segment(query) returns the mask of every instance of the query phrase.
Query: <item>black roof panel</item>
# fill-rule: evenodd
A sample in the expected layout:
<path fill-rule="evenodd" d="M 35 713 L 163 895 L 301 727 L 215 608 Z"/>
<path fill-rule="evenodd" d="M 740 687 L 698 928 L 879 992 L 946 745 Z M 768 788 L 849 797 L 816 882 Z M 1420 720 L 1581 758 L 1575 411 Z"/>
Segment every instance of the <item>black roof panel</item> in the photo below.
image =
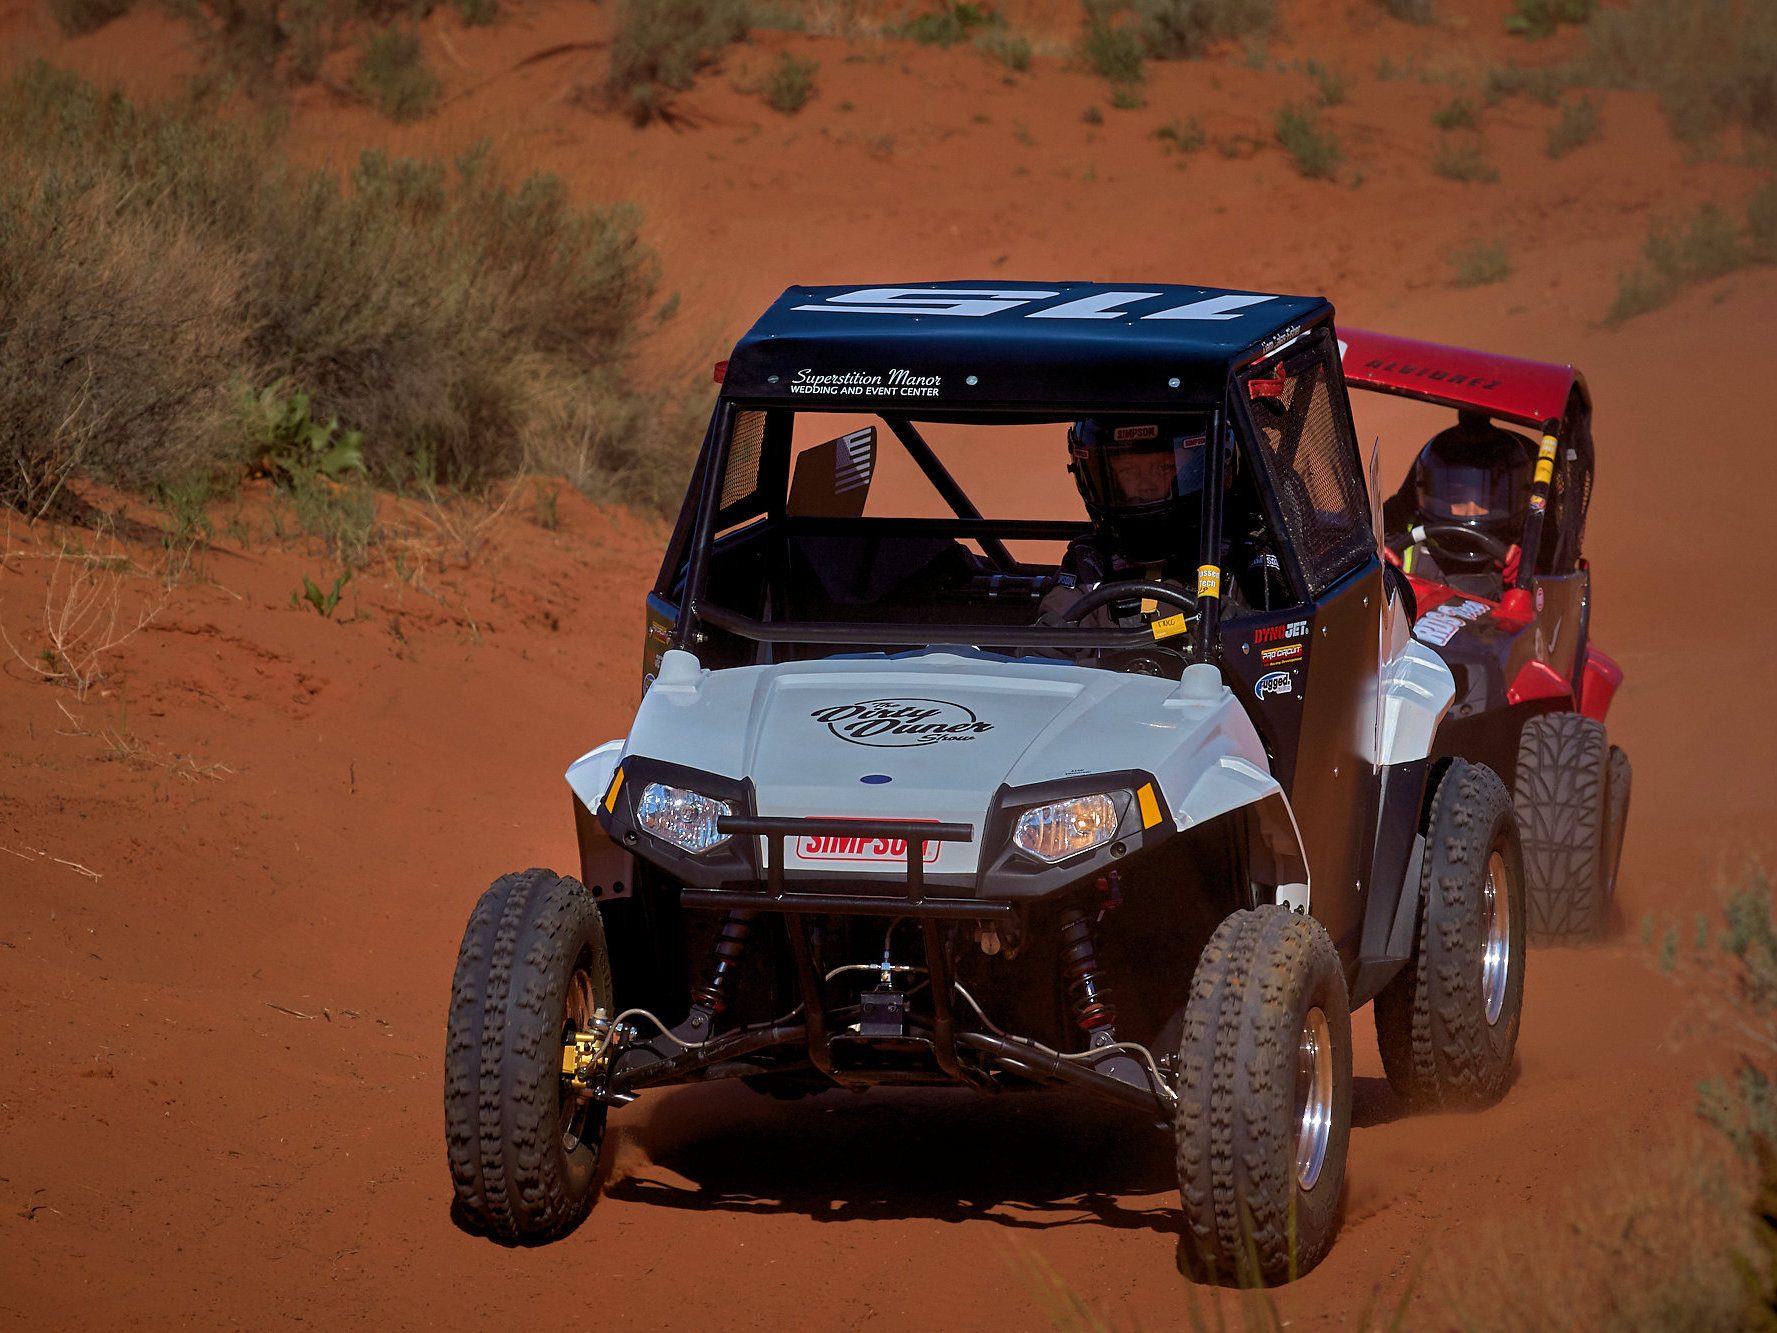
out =
<path fill-rule="evenodd" d="M 871 287 L 789 287 L 736 345 L 724 375 L 724 394 L 749 401 L 775 400 L 807 408 L 847 407 L 912 413 L 977 408 L 1060 408 L 1109 405 L 1203 407 L 1219 403 L 1229 371 L 1251 352 L 1331 313 L 1325 299 L 1163 284 L 1035 283 L 988 280 Z"/>

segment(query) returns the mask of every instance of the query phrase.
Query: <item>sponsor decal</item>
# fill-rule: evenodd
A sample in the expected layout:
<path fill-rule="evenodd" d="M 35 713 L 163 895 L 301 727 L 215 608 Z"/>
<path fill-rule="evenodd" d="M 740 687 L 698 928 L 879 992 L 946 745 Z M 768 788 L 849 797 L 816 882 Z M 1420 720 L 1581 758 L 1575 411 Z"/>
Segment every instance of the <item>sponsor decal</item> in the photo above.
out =
<path fill-rule="evenodd" d="M 835 494 L 841 494 L 868 487 L 872 477 L 875 451 L 875 426 L 870 426 L 839 438 L 835 467 Z"/>
<path fill-rule="evenodd" d="M 1304 651 L 1304 645 L 1300 643 L 1292 643 L 1264 649 L 1260 652 L 1261 662 L 1268 666 L 1286 663 L 1301 662 Z"/>
<path fill-rule="evenodd" d="M 894 861 L 905 863 L 907 856 L 907 841 L 903 839 L 809 836 L 798 837 L 795 850 L 798 859 L 806 861 L 834 861 L 867 862 Z M 924 843 L 922 861 L 929 865 L 937 860 L 941 847 L 938 841 Z"/>
<path fill-rule="evenodd" d="M 842 372 L 818 372 L 810 368 L 801 368 L 793 375 L 787 387 L 791 394 L 817 394 L 834 396 L 883 397 L 936 397 L 941 394 L 942 375 L 921 375 L 905 369 L 892 369 L 884 373 L 854 371 Z"/>
<path fill-rule="evenodd" d="M 1126 441 L 1154 439 L 1158 437 L 1159 429 L 1155 424 L 1142 425 L 1116 428 L 1113 432 L 1113 440 L 1119 442 Z"/>
<path fill-rule="evenodd" d="M 1276 671 L 1263 676 L 1255 683 L 1255 697 L 1262 701 L 1270 695 L 1289 695 L 1293 693 L 1293 674 L 1287 671 Z"/>
<path fill-rule="evenodd" d="M 1458 603 L 1448 603 L 1420 617 L 1414 627 L 1414 635 L 1422 642 L 1436 646 L 1445 646 L 1465 626 L 1481 616 L 1489 613 L 1492 609 L 1488 604 L 1471 599 Z"/>
<path fill-rule="evenodd" d="M 1457 386 L 1470 386 L 1486 390 L 1492 390 L 1501 387 L 1503 380 L 1479 376 L 1465 375 L 1426 365 L 1375 358 L 1365 363 L 1365 369 L 1379 371 L 1404 377 L 1421 378 Z"/>
<path fill-rule="evenodd" d="M 1181 612 L 1152 622 L 1150 628 L 1155 641 L 1183 634 L 1189 626 L 1187 616 Z"/>
<path fill-rule="evenodd" d="M 1062 293 L 1053 290 L 1021 289 L 881 287 L 851 290 L 828 297 L 823 301 L 797 305 L 792 309 L 809 312 L 984 318 L 1053 299 Z M 1023 318 L 1098 320 L 1129 318 L 1133 312 L 1114 308 L 1159 298 L 1164 293 L 1103 289 L 1059 304 L 1025 312 Z M 1221 293 L 1138 316 L 1145 320 L 1194 321 L 1226 321 L 1240 318 L 1244 309 L 1276 300 L 1272 295 Z"/>
<path fill-rule="evenodd" d="M 1308 624 L 1305 618 L 1276 625 L 1258 627 L 1253 631 L 1252 644 L 1259 645 L 1306 637 Z"/>
<path fill-rule="evenodd" d="M 813 711 L 810 717 L 825 724 L 833 736 L 851 743 L 882 748 L 903 748 L 971 740 L 992 729 L 993 724 L 979 720 L 968 707 L 947 701 L 915 698 L 887 698 L 830 706 Z"/>
<path fill-rule="evenodd" d="M 670 626 L 664 622 L 651 620 L 647 628 L 647 636 L 662 643 L 667 642 L 670 638 Z"/>
<path fill-rule="evenodd" d="M 1197 596 L 1201 598 L 1219 598 L 1220 581 L 1220 568 L 1212 564 L 1199 565 L 1197 573 Z"/>
<path fill-rule="evenodd" d="M 1542 587 L 1538 585 L 1535 590 L 1534 595 L 1534 603 L 1537 614 L 1541 613 L 1545 604 L 1545 595 Z"/>

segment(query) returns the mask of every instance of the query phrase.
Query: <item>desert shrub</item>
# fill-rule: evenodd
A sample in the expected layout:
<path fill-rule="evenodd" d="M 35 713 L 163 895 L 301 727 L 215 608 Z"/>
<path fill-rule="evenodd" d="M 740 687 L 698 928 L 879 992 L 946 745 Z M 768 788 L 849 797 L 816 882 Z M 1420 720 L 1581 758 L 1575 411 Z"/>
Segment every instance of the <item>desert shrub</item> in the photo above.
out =
<path fill-rule="evenodd" d="M 1140 83 L 1145 76 L 1144 63 L 1146 52 L 1142 36 L 1135 25 L 1118 21 L 1123 7 L 1119 0 L 1088 0 L 1085 9 L 1086 23 L 1079 47 L 1080 59 L 1094 71 L 1114 84 Z"/>
<path fill-rule="evenodd" d="M 418 34 L 410 31 L 386 30 L 371 35 L 363 48 L 355 75 L 357 87 L 382 113 L 399 124 L 420 119 L 434 107 L 441 91 L 441 82 L 422 61 Z"/>
<path fill-rule="evenodd" d="M 1554 35 L 1560 24 L 1585 24 L 1598 10 L 1597 0 L 1516 0 L 1514 12 L 1506 16 L 1504 23 L 1508 32 L 1533 40 L 1543 39 Z"/>
<path fill-rule="evenodd" d="M 1777 262 L 1777 179 L 1766 183 L 1749 198 L 1747 209 L 1747 249 L 1749 258 L 1762 263 Z"/>
<path fill-rule="evenodd" d="M 1502 240 L 1493 242 L 1476 242 L 1454 253 L 1451 258 L 1456 286 L 1466 288 L 1497 283 L 1509 277 L 1512 270 L 1507 242 Z"/>
<path fill-rule="evenodd" d="M 1569 83 L 1569 78 L 1563 71 L 1555 69 L 1525 69 L 1510 64 L 1504 68 L 1492 67 L 1486 71 L 1483 86 L 1484 96 L 1488 105 L 1496 105 L 1510 96 L 1527 96 L 1545 106 L 1554 106 Z"/>
<path fill-rule="evenodd" d="M 1286 102 L 1275 114 L 1274 123 L 1277 140 L 1290 157 L 1298 173 L 1304 177 L 1331 179 L 1344 156 L 1336 134 L 1320 128 L 1317 111 L 1311 106 L 1299 106 Z"/>
<path fill-rule="evenodd" d="M 258 97 L 288 84 L 309 83 L 319 76 L 324 59 L 348 33 L 380 28 L 396 20 L 412 22 L 430 13 L 437 0 L 166 0 L 169 8 L 192 25 L 206 54 L 206 69 L 197 82 L 200 90 L 226 94 L 240 88 Z M 498 0 L 454 0 L 467 22 L 476 11 L 492 16 Z"/>
<path fill-rule="evenodd" d="M 932 9 L 911 19 L 895 30 L 897 35 L 914 40 L 922 44 L 936 45 L 946 48 L 969 39 L 978 29 L 1003 28 L 1005 22 L 989 5 L 941 0 Z"/>
<path fill-rule="evenodd" d="M 1459 97 L 1433 112 L 1431 119 L 1436 128 L 1446 131 L 1461 129 L 1479 129 L 1479 120 L 1473 104 L 1466 98 Z"/>
<path fill-rule="evenodd" d="M 1326 66 L 1312 57 L 1305 63 L 1305 70 L 1314 81 L 1317 99 L 1322 106 L 1329 107 L 1340 105 L 1346 100 L 1347 80 L 1341 72 Z"/>
<path fill-rule="evenodd" d="M 1560 159 L 1577 148 L 1598 139 L 1603 134 L 1598 104 L 1590 98 L 1582 98 L 1577 101 L 1562 104 L 1559 120 L 1548 130 L 1545 148 L 1547 156 L 1553 159 Z"/>
<path fill-rule="evenodd" d="M 1200 150 L 1206 142 L 1206 131 L 1197 117 L 1193 116 L 1182 122 L 1175 117 L 1154 131 L 1151 136 L 1161 143 L 1168 153 L 1190 154 Z"/>
<path fill-rule="evenodd" d="M 365 153 L 345 189 L 330 173 L 293 168 L 272 136 L 177 106 L 145 110 L 39 64 L 0 86 L 0 180 L 30 182 L 0 193 L 0 500 L 33 512 L 53 503 L 75 468 L 133 487 L 206 469 L 240 470 L 256 447 L 252 411 L 264 417 L 302 392 L 306 420 L 361 434 L 361 460 L 373 478 L 409 477 L 419 463 L 451 483 L 475 484 L 514 469 L 577 413 L 627 425 L 633 444 L 671 472 L 685 462 L 677 415 L 625 385 L 620 373 L 656 273 L 630 208 L 576 208 L 559 181 L 542 173 L 510 184 L 480 150 L 448 166 Z M 593 462 L 584 480 L 622 498 L 654 499 L 656 480 L 601 479 Z M 258 390 L 282 384 L 268 405 Z"/>
<path fill-rule="evenodd" d="M 453 6 L 464 23 L 469 26 L 488 26 L 494 23 L 499 15 L 499 0 L 453 0 Z"/>
<path fill-rule="evenodd" d="M 1129 110 L 1140 109 L 1146 106 L 1146 99 L 1140 84 L 1120 83 L 1111 85 L 1109 93 L 1109 102 L 1114 109 Z"/>
<path fill-rule="evenodd" d="M 1492 183 L 1499 181 L 1499 172 L 1488 161 L 1483 143 L 1478 136 L 1455 138 L 1441 137 L 1432 165 L 1433 172 L 1442 178 L 1465 183 Z"/>
<path fill-rule="evenodd" d="M 1725 276 L 1745 264 L 1750 256 L 1730 219 L 1713 205 L 1703 205 L 1686 229 L 1674 230 L 1651 223 L 1643 248 L 1646 265 L 1619 274 L 1619 292 L 1605 318 L 1612 325 L 1668 305 L 1685 285 Z"/>
<path fill-rule="evenodd" d="M 671 94 L 689 89 L 697 73 L 715 62 L 727 46 L 745 39 L 751 27 L 748 0 L 621 0 L 605 84 L 608 103 L 625 110 L 638 126 L 656 118 L 670 118 Z"/>
<path fill-rule="evenodd" d="M 1261 37 L 1269 31 L 1273 16 L 1273 0 L 1129 0 L 1146 55 L 1163 60 L 1198 58 L 1214 42 Z"/>
<path fill-rule="evenodd" d="M 992 29 L 973 37 L 972 46 L 987 57 L 997 60 L 1008 69 L 1018 73 L 1028 69 L 1033 52 L 1030 41 L 1022 35 L 1001 29 Z"/>
<path fill-rule="evenodd" d="M 813 76 L 818 68 L 818 63 L 800 61 L 786 52 L 764 81 L 761 90 L 766 101 L 772 108 L 786 114 L 793 114 L 801 109 L 812 97 L 815 90 Z"/>
<path fill-rule="evenodd" d="M 66 35 L 76 36 L 92 32 L 129 12 L 133 5 L 133 0 L 50 0 L 49 9 L 52 17 Z"/>
<path fill-rule="evenodd" d="M 1581 65 L 1588 78 L 1602 85 L 1657 92 L 1675 135 L 1695 142 L 1736 124 L 1766 136 L 1777 136 L 1777 7 L 1767 3 L 1744 4 L 1729 0 L 1636 0 L 1625 7 L 1603 10 L 1588 27 L 1588 51 Z"/>
<path fill-rule="evenodd" d="M 1379 0 L 1384 10 L 1393 17 L 1407 22 L 1424 25 L 1434 22 L 1436 16 L 1431 0 Z"/>

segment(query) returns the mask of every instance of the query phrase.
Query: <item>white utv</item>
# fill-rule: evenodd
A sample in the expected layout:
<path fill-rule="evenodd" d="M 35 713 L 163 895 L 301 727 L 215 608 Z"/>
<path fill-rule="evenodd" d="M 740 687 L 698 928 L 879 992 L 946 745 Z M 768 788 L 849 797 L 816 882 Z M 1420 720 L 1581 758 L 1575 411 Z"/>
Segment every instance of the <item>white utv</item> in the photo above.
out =
<path fill-rule="evenodd" d="M 1318 1263 L 1334 1232 L 1351 1128 L 1351 1008 L 1371 1000 L 1390 1083 L 1411 1106 L 1480 1106 L 1502 1095 L 1512 1068 L 1524 974 L 1522 865 L 1511 800 L 1495 773 L 1434 745 L 1455 684 L 1443 661 L 1413 639 L 1406 585 L 1379 557 L 1374 500 L 1353 434 L 1331 308 L 1325 300 L 1156 285 L 1136 290 L 1077 284 L 790 288 L 737 345 L 647 612 L 644 698 L 629 736 L 589 751 L 568 769 L 583 862 L 578 880 L 539 868 L 501 877 L 473 909 L 454 980 L 447 1047 L 446 1130 L 459 1221 L 505 1244 L 543 1243 L 569 1233 L 593 1206 L 606 1112 L 654 1086 L 737 1077 L 777 1097 L 887 1085 L 950 1085 L 992 1094 L 1063 1085 L 1150 1111 L 1174 1135 L 1182 1203 L 1180 1267 L 1203 1280 L 1282 1281 Z M 1095 467 L 1157 442 L 1166 481 L 1136 561 L 1102 555 L 1125 535 Z M 958 478 L 1005 507 L 1046 503 L 1057 518 L 986 518 Z"/>

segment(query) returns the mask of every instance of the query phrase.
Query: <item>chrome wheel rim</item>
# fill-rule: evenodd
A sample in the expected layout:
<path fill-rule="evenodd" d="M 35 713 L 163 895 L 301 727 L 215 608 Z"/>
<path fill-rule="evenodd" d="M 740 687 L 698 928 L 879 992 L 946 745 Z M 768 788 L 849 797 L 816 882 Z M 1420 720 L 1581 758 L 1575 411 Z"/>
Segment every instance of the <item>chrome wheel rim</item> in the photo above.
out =
<path fill-rule="evenodd" d="M 1333 1071 L 1330 1035 L 1324 1012 L 1318 1007 L 1312 1007 L 1305 1016 L 1299 1037 L 1295 1102 L 1298 1109 L 1298 1132 L 1296 1146 L 1296 1179 L 1302 1189 L 1311 1190 L 1318 1180 L 1325 1162 L 1333 1118 Z"/>
<path fill-rule="evenodd" d="M 564 1028 L 564 1047 L 572 1042 L 574 1032 L 588 1027 L 596 1009 L 591 973 L 583 968 L 576 968 L 569 978 L 565 999 Z M 563 1147 L 570 1153 L 579 1145 L 590 1102 L 583 1098 L 566 1077 L 561 1080 L 558 1098 L 558 1119 Z"/>
<path fill-rule="evenodd" d="M 1503 1010 L 1509 980 L 1512 926 L 1509 888 L 1505 863 L 1502 854 L 1495 850 L 1490 857 L 1482 898 L 1482 922 L 1484 938 L 1484 951 L 1482 963 L 1482 984 L 1487 1023 L 1496 1024 Z"/>

